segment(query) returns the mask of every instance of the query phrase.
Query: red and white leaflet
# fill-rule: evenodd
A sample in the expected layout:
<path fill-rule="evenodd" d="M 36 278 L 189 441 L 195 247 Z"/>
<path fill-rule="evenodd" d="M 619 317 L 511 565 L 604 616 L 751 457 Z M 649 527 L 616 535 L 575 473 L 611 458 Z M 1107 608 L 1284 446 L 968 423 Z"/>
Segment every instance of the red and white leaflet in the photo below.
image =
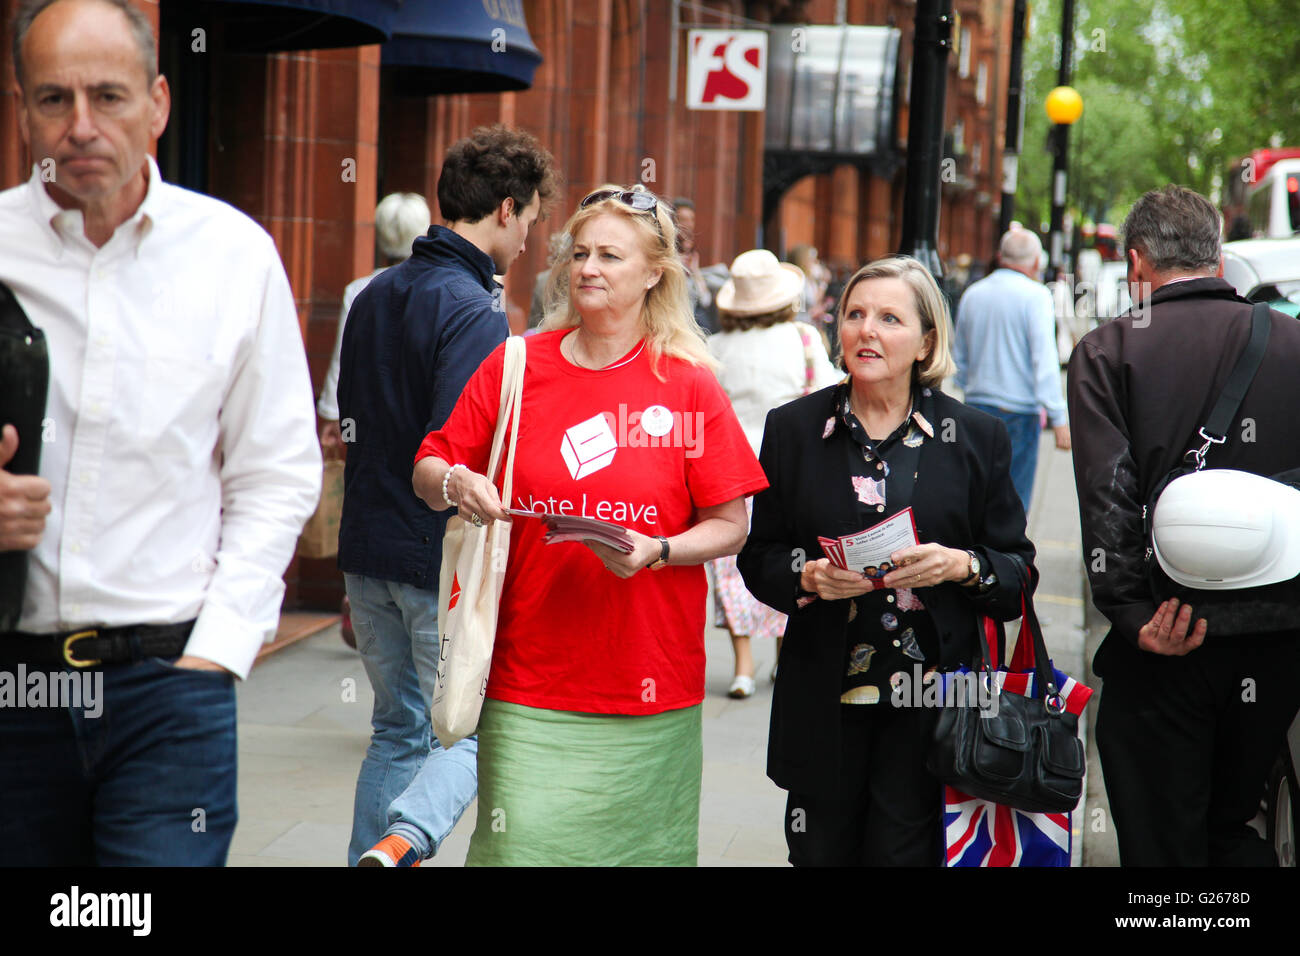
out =
<path fill-rule="evenodd" d="M 625 527 L 594 518 L 520 509 L 506 509 L 511 516 L 538 518 L 546 524 L 548 532 L 544 540 L 548 543 L 595 541 L 625 553 L 631 553 L 636 547 Z"/>
<path fill-rule="evenodd" d="M 844 555 L 842 549 L 838 540 L 819 536 L 818 540 L 825 554 L 834 565 L 842 569 L 846 569 Z"/>
<path fill-rule="evenodd" d="M 901 549 L 917 545 L 918 541 L 912 509 L 908 507 L 890 518 L 860 532 L 840 537 L 833 542 L 828 539 L 819 539 L 829 558 L 838 566 L 851 570 L 859 571 L 868 578 L 882 578 L 895 568 L 890 556 Z"/>

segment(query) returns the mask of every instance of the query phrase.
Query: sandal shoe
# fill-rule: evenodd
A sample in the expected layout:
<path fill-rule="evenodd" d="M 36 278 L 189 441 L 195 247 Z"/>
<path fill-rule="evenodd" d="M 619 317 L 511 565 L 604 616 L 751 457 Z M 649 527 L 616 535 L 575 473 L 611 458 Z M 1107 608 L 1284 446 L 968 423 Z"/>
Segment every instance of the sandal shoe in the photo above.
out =
<path fill-rule="evenodd" d="M 755 691 L 755 683 L 753 678 L 749 676 L 739 675 L 733 679 L 728 692 L 728 696 L 735 699 L 744 699 L 753 695 Z"/>

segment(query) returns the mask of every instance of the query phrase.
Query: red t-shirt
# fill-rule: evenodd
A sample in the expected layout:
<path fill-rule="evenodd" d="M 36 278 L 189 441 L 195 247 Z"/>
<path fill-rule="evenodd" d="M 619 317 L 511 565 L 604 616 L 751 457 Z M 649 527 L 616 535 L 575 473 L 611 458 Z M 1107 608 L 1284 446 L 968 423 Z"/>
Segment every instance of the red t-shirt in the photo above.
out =
<path fill-rule="evenodd" d="M 589 516 L 613 522 L 645 534 L 673 537 L 695 524 L 698 510 L 762 491 L 768 483 L 723 391 L 710 369 L 664 357 L 659 361 L 666 383 L 653 375 L 647 349 L 617 368 L 593 371 L 577 368 L 561 356 L 559 346 L 568 329 L 529 336 L 511 507 Z M 584 543 L 544 544 L 544 523 L 526 518 L 514 519 L 493 661 L 486 693 L 490 698 L 546 709 L 642 716 L 699 704 L 704 695 L 706 578 L 702 565 L 646 569 L 625 580 L 611 573 Z M 493 351 L 469 381 L 444 428 L 426 436 L 415 461 L 431 455 L 485 473 L 499 407 L 504 348 Z"/>

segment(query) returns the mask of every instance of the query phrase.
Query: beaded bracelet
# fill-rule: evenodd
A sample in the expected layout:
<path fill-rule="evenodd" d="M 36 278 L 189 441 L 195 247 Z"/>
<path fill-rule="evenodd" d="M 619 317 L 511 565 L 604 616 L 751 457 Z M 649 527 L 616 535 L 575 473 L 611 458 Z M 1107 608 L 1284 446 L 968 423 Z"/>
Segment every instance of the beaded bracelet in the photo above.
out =
<path fill-rule="evenodd" d="M 448 494 L 448 483 L 451 476 L 456 468 L 464 468 L 468 467 L 461 463 L 457 463 L 452 465 L 445 474 L 442 483 L 442 495 L 449 507 L 459 507 L 457 502 L 452 501 Z"/>

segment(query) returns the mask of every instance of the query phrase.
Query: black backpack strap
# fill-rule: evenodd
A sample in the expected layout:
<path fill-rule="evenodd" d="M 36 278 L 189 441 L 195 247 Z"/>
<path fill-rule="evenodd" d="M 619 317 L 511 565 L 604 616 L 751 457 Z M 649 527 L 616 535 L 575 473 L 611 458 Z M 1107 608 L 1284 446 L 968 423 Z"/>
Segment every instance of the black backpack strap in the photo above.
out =
<path fill-rule="evenodd" d="M 1209 417 L 1199 433 L 1205 444 L 1188 452 L 1198 469 L 1203 466 L 1205 456 L 1211 446 L 1223 443 L 1244 397 L 1255 377 L 1267 349 L 1271 328 L 1270 310 L 1266 303 L 1260 302 L 1254 305 L 1251 318 L 1252 326 L 1248 343 L 1238 359 Z"/>

